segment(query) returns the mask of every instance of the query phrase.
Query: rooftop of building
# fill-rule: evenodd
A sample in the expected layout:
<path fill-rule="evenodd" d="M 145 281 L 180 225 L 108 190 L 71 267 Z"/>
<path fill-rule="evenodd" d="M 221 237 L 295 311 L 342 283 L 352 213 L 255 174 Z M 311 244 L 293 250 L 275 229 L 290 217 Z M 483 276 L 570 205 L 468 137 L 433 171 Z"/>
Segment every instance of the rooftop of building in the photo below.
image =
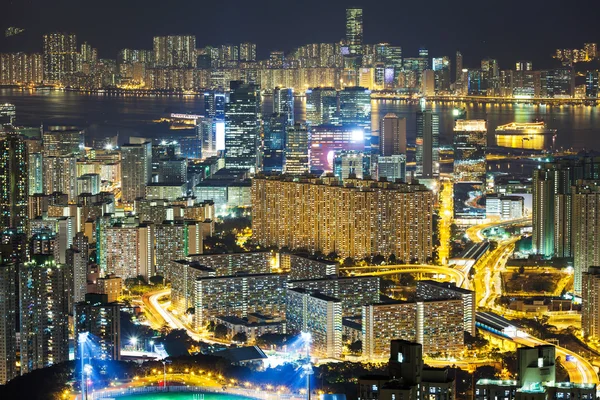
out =
<path fill-rule="evenodd" d="M 269 357 L 257 346 L 250 346 L 246 347 L 233 348 L 219 351 L 213 353 L 213 355 L 222 357 L 229 360 L 233 362 L 240 362 L 253 361 L 266 359 Z"/>
<path fill-rule="evenodd" d="M 454 283 L 450 282 L 441 282 L 430 280 L 423 280 L 417 282 L 417 285 L 421 284 L 422 285 L 429 285 L 434 286 L 440 288 L 452 290 L 463 294 L 473 294 L 474 292 L 457 286 Z"/>
<path fill-rule="evenodd" d="M 234 325 L 241 325 L 247 327 L 271 326 L 281 325 L 282 323 L 281 321 L 265 322 L 251 322 L 245 319 L 234 316 L 219 316 L 215 318 Z"/>
<path fill-rule="evenodd" d="M 289 290 L 297 293 L 306 294 L 310 295 L 310 296 L 324 301 L 339 302 L 340 302 L 340 300 L 334 297 L 328 296 L 317 291 L 313 291 L 308 289 L 298 288 L 290 288 L 292 289 L 287 289 Z"/>

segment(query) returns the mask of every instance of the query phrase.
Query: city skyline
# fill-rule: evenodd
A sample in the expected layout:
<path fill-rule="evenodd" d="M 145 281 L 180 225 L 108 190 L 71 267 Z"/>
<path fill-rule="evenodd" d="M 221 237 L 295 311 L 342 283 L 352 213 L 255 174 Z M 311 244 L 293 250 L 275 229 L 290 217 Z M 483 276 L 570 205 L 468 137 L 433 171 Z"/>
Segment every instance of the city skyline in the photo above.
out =
<path fill-rule="evenodd" d="M 150 7 L 137 1 L 111 6 L 111 1 L 95 7 L 82 9 L 68 0 L 59 6 L 35 0 L 8 4 L 0 22 L 3 31 L 12 26 L 24 28 L 24 32 L 0 39 L 0 52 L 27 51 L 36 52 L 41 50 L 40 36 L 53 32 L 71 32 L 99 49 L 101 58 L 114 58 L 121 48 L 152 48 L 152 36 L 175 34 L 196 35 L 198 47 L 230 43 L 257 42 L 258 59 L 267 58 L 269 51 L 281 50 L 287 52 L 303 44 L 337 42 L 345 36 L 345 9 L 350 6 L 363 8 L 364 30 L 363 43 L 387 42 L 404 48 L 404 54 L 416 55 L 420 47 L 427 47 L 433 56 L 453 56 L 458 49 L 463 54 L 465 67 L 475 64 L 483 57 L 498 58 L 503 69 L 521 59 L 532 60 L 537 67 L 548 67 L 556 65 L 551 58 L 555 48 L 571 48 L 597 40 L 597 33 L 591 24 L 580 24 L 586 14 L 598 6 L 590 2 L 588 8 L 582 4 L 577 8 L 557 5 L 541 9 L 535 4 L 518 4 L 521 15 L 537 15 L 527 21 L 530 34 L 524 35 L 520 30 L 506 29 L 507 22 L 517 17 L 513 7 L 499 7 L 493 10 L 473 4 L 464 4 L 460 9 L 436 0 L 432 4 L 433 10 L 421 25 L 414 16 L 422 12 L 420 5 L 400 4 L 384 1 L 374 4 L 361 4 L 338 1 L 324 3 L 282 4 L 247 5 L 242 2 L 234 2 L 232 9 L 221 9 L 218 4 L 184 4 L 190 12 L 181 13 L 183 2 L 170 3 L 170 7 Z M 285 31 L 285 34 L 272 35 L 272 31 Z M 480 18 L 482 12 L 487 18 Z"/>

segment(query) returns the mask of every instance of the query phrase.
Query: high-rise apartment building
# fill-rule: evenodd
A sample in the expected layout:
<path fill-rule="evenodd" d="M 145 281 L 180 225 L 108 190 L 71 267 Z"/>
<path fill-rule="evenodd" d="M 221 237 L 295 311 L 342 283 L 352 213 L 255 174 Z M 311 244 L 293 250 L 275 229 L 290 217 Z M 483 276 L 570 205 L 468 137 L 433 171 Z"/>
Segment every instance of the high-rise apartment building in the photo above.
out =
<path fill-rule="evenodd" d="M 154 230 L 156 245 L 155 253 L 156 271 L 162 275 L 171 260 L 178 260 L 183 259 L 190 254 L 200 254 L 203 252 L 202 239 L 202 223 L 197 221 L 170 220 L 172 221 L 165 221 L 155 226 Z"/>
<path fill-rule="evenodd" d="M 288 280 L 287 285 L 288 288 L 298 288 L 320 293 L 333 298 L 338 299 L 341 303 L 343 317 L 352 317 L 360 314 L 363 306 L 374 303 L 379 302 L 380 283 L 379 278 L 374 276 L 344 277 L 328 276 L 315 279 Z M 295 275 L 292 272 L 291 276 Z"/>
<path fill-rule="evenodd" d="M 39 84 L 43 82 L 43 55 L 38 53 L 28 54 L 19 52 L 17 53 L 8 53 L 0 54 L 0 84 L 5 85 L 16 85 Z"/>
<path fill-rule="evenodd" d="M 572 245 L 571 196 L 571 189 L 576 180 L 587 178 L 592 171 L 587 172 L 586 160 L 573 161 L 565 160 L 558 161 L 541 166 L 541 168 L 533 171 L 533 231 L 532 236 L 534 252 L 547 257 L 572 257 Z"/>
<path fill-rule="evenodd" d="M 24 138 L 11 128 L 7 128 L 4 132 L 0 132 L 0 228 L 4 229 L 9 228 L 15 228 L 20 231 L 24 231 L 27 227 L 28 181 L 28 166 L 27 147 Z"/>
<path fill-rule="evenodd" d="M 458 299 L 462 300 L 463 304 L 464 331 L 468 332 L 474 336 L 476 335 L 475 321 L 476 299 L 474 291 L 469 290 L 458 287 L 453 283 L 441 282 L 429 280 L 417 281 L 417 288 L 416 297 L 420 300 L 437 300 Z"/>
<path fill-rule="evenodd" d="M 380 126 L 380 156 L 389 156 L 402 154 L 406 155 L 406 118 L 399 118 L 396 114 L 388 113 L 382 118 Z"/>
<path fill-rule="evenodd" d="M 84 349 L 84 357 L 88 357 L 92 359 L 107 360 L 120 360 L 121 344 L 120 309 L 120 304 L 115 302 L 108 302 L 108 296 L 104 294 L 89 293 L 85 296 L 84 300 L 75 304 L 74 311 L 74 334 L 75 342 L 74 346 L 76 359 L 81 358 L 79 340 L 79 335 L 86 332 L 92 336 L 94 344 L 98 348 L 90 349 Z"/>
<path fill-rule="evenodd" d="M 136 198 L 145 196 L 145 191 L 146 185 L 150 183 L 151 179 L 152 165 L 152 151 L 150 142 L 138 144 L 126 144 L 121 147 L 122 160 L 121 163 L 121 180 L 122 201 L 128 203 L 132 203 Z"/>
<path fill-rule="evenodd" d="M 252 172 L 256 171 L 257 165 L 258 144 L 261 113 L 260 108 L 260 95 L 257 87 L 253 84 L 246 84 L 241 81 L 232 81 L 230 84 L 230 101 L 226 104 L 225 121 L 225 159 L 227 168 L 241 168 L 250 170 Z"/>
<path fill-rule="evenodd" d="M 582 272 L 581 286 L 582 300 L 582 330 L 583 336 L 593 339 L 600 337 L 600 267 L 595 266 L 591 266 L 584 272 Z"/>
<path fill-rule="evenodd" d="M 416 173 L 417 177 L 425 179 L 432 179 L 439 176 L 439 135 L 440 131 L 439 122 L 439 115 L 434 113 L 430 110 L 425 110 L 417 113 L 416 153 Z"/>
<path fill-rule="evenodd" d="M 43 173 L 43 177 L 44 194 L 50 194 L 58 192 L 67 194 L 69 201 L 76 199 L 77 195 L 77 159 L 74 157 L 43 157 L 43 164 L 44 168 Z"/>
<path fill-rule="evenodd" d="M 346 42 L 348 49 L 350 55 L 362 55 L 363 51 L 363 10 L 360 8 L 348 8 L 346 11 Z"/>
<path fill-rule="evenodd" d="M 386 178 L 389 182 L 394 182 L 397 180 L 406 181 L 406 156 L 403 154 L 397 154 L 399 155 L 383 156 L 377 156 L 377 179 Z"/>
<path fill-rule="evenodd" d="M 79 54 L 77 48 L 76 36 L 74 34 L 62 33 L 51 33 L 43 36 L 43 54 L 44 76 L 44 81 L 55 84 L 63 81 L 67 75 L 77 72 L 78 58 Z"/>
<path fill-rule="evenodd" d="M 16 264 L 3 260 L 0 263 L 0 314 L 2 317 L 0 320 L 0 384 L 5 384 L 17 375 L 16 364 L 17 345 L 16 340 L 16 315 L 18 308 Z"/>
<path fill-rule="evenodd" d="M 302 175 L 309 172 L 309 130 L 306 124 L 297 123 L 293 126 L 288 126 L 286 130 L 286 135 L 284 153 L 284 160 L 283 173 L 291 175 Z"/>
<path fill-rule="evenodd" d="M 147 279 L 154 275 L 155 251 L 154 224 L 143 224 L 139 226 L 134 225 L 114 224 L 114 225 L 103 228 L 97 243 L 99 249 L 99 253 L 103 255 L 100 264 L 105 272 L 112 273 L 124 279 L 137 277 L 138 275 L 142 275 Z"/>
<path fill-rule="evenodd" d="M 84 139 L 85 131 L 75 127 L 65 126 L 48 126 L 44 131 L 42 135 L 43 151 L 43 155 L 46 157 L 68 157 L 82 155 L 84 152 Z"/>
<path fill-rule="evenodd" d="M 244 42 L 246 43 L 241 43 L 239 47 L 239 57 L 240 61 L 256 61 L 257 56 L 256 51 L 256 44 L 254 43 Z"/>
<path fill-rule="evenodd" d="M 252 181 L 252 225 L 254 238 L 263 246 L 287 247 L 291 249 L 301 248 L 326 253 L 335 252 L 343 257 L 363 257 L 374 254 L 390 255 L 395 254 L 398 259 L 408 261 L 413 260 L 426 261 L 431 255 L 433 199 L 431 192 L 421 185 L 399 184 L 369 180 L 346 180 L 343 187 L 335 177 L 320 179 L 313 177 L 293 181 L 284 177 L 269 177 L 257 176 Z M 361 220 L 361 224 L 355 224 L 357 217 Z"/>
<path fill-rule="evenodd" d="M 196 40 L 195 36 L 189 35 L 172 35 L 170 36 L 164 36 L 154 37 L 154 43 L 153 47 L 154 51 L 155 64 L 160 67 L 170 67 L 195 68 L 197 63 L 196 48 Z"/>
<path fill-rule="evenodd" d="M 463 299 L 448 299 L 446 300 L 425 300 L 414 302 L 404 302 L 382 303 L 367 305 L 363 307 L 362 321 L 363 339 L 363 356 L 367 359 L 389 358 L 389 344 L 392 339 L 398 338 L 422 344 L 424 353 L 458 353 L 463 350 L 464 342 L 464 312 Z"/>
<path fill-rule="evenodd" d="M 21 374 L 69 360 L 68 341 L 68 325 L 67 292 L 65 285 L 65 266 L 56 264 L 52 256 L 35 256 L 32 261 L 20 267 L 20 315 L 21 335 L 20 339 L 21 369 Z"/>
<path fill-rule="evenodd" d="M 582 275 L 591 267 L 600 265 L 600 230 L 600 187 L 595 184 L 581 182 L 571 188 L 571 202 L 572 212 L 571 225 L 572 229 L 570 233 L 574 260 L 574 289 L 576 293 L 585 294 L 582 290 Z"/>
<path fill-rule="evenodd" d="M 311 337 L 311 354 L 329 358 L 340 358 L 342 351 L 342 308 L 340 300 L 320 293 L 297 288 L 287 290 L 286 316 L 287 330 L 291 333 L 309 333 Z"/>

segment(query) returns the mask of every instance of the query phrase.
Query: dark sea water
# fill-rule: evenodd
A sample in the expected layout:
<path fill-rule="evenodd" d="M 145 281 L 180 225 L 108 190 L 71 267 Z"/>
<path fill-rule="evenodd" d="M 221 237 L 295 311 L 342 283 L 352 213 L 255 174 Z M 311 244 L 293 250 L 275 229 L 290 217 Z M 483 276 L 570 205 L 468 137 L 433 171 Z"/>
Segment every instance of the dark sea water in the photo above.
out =
<path fill-rule="evenodd" d="M 151 122 L 172 112 L 193 112 L 202 114 L 204 103 L 202 97 L 165 97 L 141 97 L 89 94 L 55 91 L 23 91 L 11 89 L 0 89 L 0 102 L 14 103 L 17 108 L 17 121 L 19 125 L 31 126 L 65 124 L 77 125 L 85 127 L 87 140 L 119 134 L 119 142 L 126 142 L 129 136 L 159 136 L 164 137 L 172 134 L 165 125 L 158 125 Z M 600 108 L 588 106 L 552 106 L 499 104 L 485 104 L 484 103 L 428 103 L 427 105 L 440 115 L 441 144 L 450 144 L 453 124 L 452 110 L 456 107 L 466 108 L 468 119 L 486 119 L 488 123 L 488 137 L 492 144 L 494 139 L 493 130 L 499 125 L 515 121 L 522 122 L 544 119 L 549 128 L 558 129 L 557 147 L 592 150 L 600 150 Z M 372 125 L 374 131 L 379 131 L 379 121 L 385 114 L 392 112 L 407 119 L 407 133 L 409 142 L 414 141 L 416 126 L 416 112 L 421 109 L 419 104 L 396 100 L 373 100 L 372 105 L 373 114 Z M 305 98 L 297 98 L 295 106 L 296 120 L 303 120 L 305 115 Z M 272 102 L 270 98 L 263 98 L 263 106 L 265 114 L 271 112 Z"/>

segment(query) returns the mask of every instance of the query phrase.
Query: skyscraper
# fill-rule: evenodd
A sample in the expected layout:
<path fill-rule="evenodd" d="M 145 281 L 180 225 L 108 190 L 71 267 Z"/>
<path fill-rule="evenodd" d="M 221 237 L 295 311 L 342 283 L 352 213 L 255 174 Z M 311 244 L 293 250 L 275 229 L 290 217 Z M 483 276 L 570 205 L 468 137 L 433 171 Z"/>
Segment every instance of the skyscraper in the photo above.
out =
<path fill-rule="evenodd" d="M 382 118 L 380 126 L 380 154 L 383 156 L 388 156 L 402 154 L 406 154 L 406 118 L 399 118 L 396 114 L 388 113 Z"/>
<path fill-rule="evenodd" d="M 288 114 L 274 113 L 270 117 L 265 118 L 263 127 L 264 135 L 264 140 L 262 148 L 262 168 L 266 173 L 277 172 L 282 172 L 283 170 L 285 143 L 288 124 Z"/>
<path fill-rule="evenodd" d="M 430 110 L 425 110 L 417 113 L 416 155 L 416 176 L 425 179 L 431 179 L 439 176 L 439 115 L 434 113 Z"/>
<path fill-rule="evenodd" d="M 426 261 L 431 255 L 433 194 L 422 185 L 399 184 L 370 180 L 348 179 L 345 186 L 340 185 L 339 180 L 333 177 L 318 179 L 314 177 L 293 180 L 285 177 L 259 177 L 252 179 L 252 225 L 253 237 L 263 246 L 271 246 L 306 249 L 311 252 L 320 251 L 326 254 L 334 251 L 343 257 L 363 257 L 373 254 L 389 255 L 393 253 L 400 260 L 413 260 Z M 360 214 L 362 223 L 356 224 L 356 218 Z"/>
<path fill-rule="evenodd" d="M 122 197 L 122 201 L 128 203 L 132 203 L 136 198 L 145 196 L 145 191 L 146 185 L 150 183 L 151 179 L 152 151 L 150 142 L 146 142 L 141 144 L 126 144 L 121 147 L 122 160 L 121 176 L 122 180 L 121 185 Z"/>
<path fill-rule="evenodd" d="M 154 55 L 156 65 L 162 67 L 174 67 L 195 68 L 197 63 L 196 50 L 196 40 L 195 36 L 189 35 L 172 35 L 170 36 L 166 36 L 154 37 Z"/>
<path fill-rule="evenodd" d="M 572 242 L 575 272 L 574 277 L 574 292 L 583 294 L 582 287 L 582 274 L 586 272 L 590 266 L 600 266 L 600 247 L 598 244 L 600 241 L 600 187 L 594 184 L 587 184 L 582 182 L 571 189 L 572 219 Z"/>
<path fill-rule="evenodd" d="M 44 180 L 43 178 L 44 194 L 50 194 L 58 192 L 67 194 L 70 202 L 75 199 L 77 195 L 77 159 L 74 157 L 43 157 L 43 164 L 44 168 L 43 173 Z"/>
<path fill-rule="evenodd" d="M 257 87 L 253 84 L 246 84 L 241 81 L 231 81 L 230 86 L 230 101 L 226 104 L 225 121 L 225 159 L 227 168 L 238 168 L 247 169 L 254 173 L 257 166 L 257 160 L 260 119 L 260 95 Z"/>
<path fill-rule="evenodd" d="M 588 337 L 593 339 L 600 337 L 600 267 L 593 266 L 588 268 L 588 270 L 582 273 L 581 287 L 582 299 L 582 332 L 584 337 Z"/>
<path fill-rule="evenodd" d="M 0 133 L 0 228 L 4 229 L 9 228 L 15 228 L 20 231 L 24 231 L 27 227 L 28 181 L 27 148 L 24 139 L 11 127 Z"/>
<path fill-rule="evenodd" d="M 74 314 L 74 330 L 76 360 L 81 357 L 80 348 L 78 341 L 80 333 L 89 332 L 97 342 L 98 349 L 83 356 L 103 360 L 120 360 L 121 340 L 120 313 L 120 303 L 109 303 L 107 294 L 85 294 L 85 299 L 75 305 Z"/>
<path fill-rule="evenodd" d="M 212 118 L 223 121 L 225 120 L 225 111 L 226 97 L 224 92 L 217 90 L 212 90 L 204 93 L 204 108 L 206 117 Z"/>
<path fill-rule="evenodd" d="M 309 169 L 309 131 L 306 124 L 297 123 L 293 126 L 288 126 L 286 130 L 286 135 L 284 155 L 284 162 L 283 173 L 291 175 L 300 175 L 308 173 Z"/>
<path fill-rule="evenodd" d="M 286 297 L 287 301 L 286 308 L 286 318 L 289 331 L 298 334 L 302 332 L 308 332 L 311 336 L 311 354 L 315 354 L 330 358 L 336 358 L 340 357 L 342 349 L 342 306 L 340 300 L 317 292 L 313 292 L 300 288 L 287 289 Z"/>
<path fill-rule="evenodd" d="M 65 361 L 69 360 L 68 343 L 68 326 L 67 293 L 65 285 L 65 267 L 55 262 L 52 256 L 35 256 L 32 261 L 20 267 L 20 280 L 21 358 L 21 373 L 23 374 L 42 368 Z"/>
<path fill-rule="evenodd" d="M 288 123 L 291 127 L 294 123 L 294 93 L 292 88 L 282 88 L 276 87 L 273 93 L 273 112 L 277 114 L 282 114 L 286 115 Z"/>
<path fill-rule="evenodd" d="M 360 8 L 348 8 L 346 11 L 346 42 L 350 55 L 362 55 L 363 35 L 363 10 Z"/>
<path fill-rule="evenodd" d="M 314 88 L 306 90 L 306 123 L 312 126 L 324 124 L 334 124 L 338 107 L 337 91 L 333 88 Z"/>
<path fill-rule="evenodd" d="M 371 131 L 371 91 L 362 87 L 347 87 L 339 93 L 339 100 L 340 122 L 342 124 L 352 125 L 356 128 L 360 129 L 364 132 L 366 146 L 370 145 Z"/>
<path fill-rule="evenodd" d="M 254 43 L 245 42 L 240 44 L 239 49 L 240 57 L 240 61 L 256 61 L 256 44 Z"/>
<path fill-rule="evenodd" d="M 79 54 L 77 50 L 76 36 L 73 34 L 57 33 L 43 35 L 44 80 L 49 83 L 61 83 L 67 75 L 76 72 L 77 68 Z"/>
<path fill-rule="evenodd" d="M 14 263 L 3 260 L 0 263 L 0 314 L 3 318 L 0 318 L 0 384 L 4 384 L 13 378 L 17 375 L 16 366 L 16 354 L 17 350 L 16 335 L 16 314 L 18 307 L 16 273 L 16 267 Z"/>

